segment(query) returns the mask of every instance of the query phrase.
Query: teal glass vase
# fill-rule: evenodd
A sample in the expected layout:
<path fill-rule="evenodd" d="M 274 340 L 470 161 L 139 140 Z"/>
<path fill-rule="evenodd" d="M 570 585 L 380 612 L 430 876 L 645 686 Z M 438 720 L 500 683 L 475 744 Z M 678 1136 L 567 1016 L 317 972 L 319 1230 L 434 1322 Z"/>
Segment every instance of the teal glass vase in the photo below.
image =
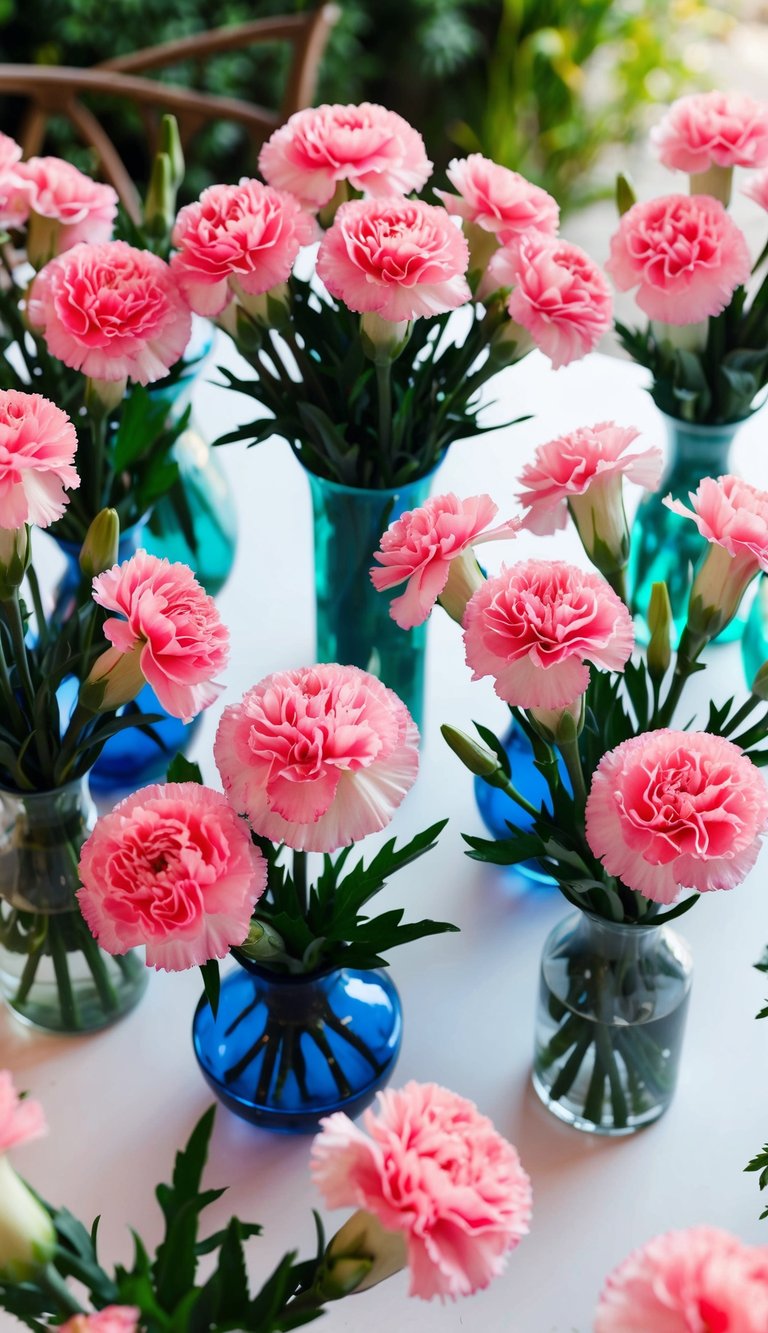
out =
<path fill-rule="evenodd" d="M 743 666 L 747 686 L 750 690 L 755 678 L 760 669 L 768 659 L 768 576 L 762 574 L 758 579 L 755 595 L 747 619 L 741 645 Z"/>
<path fill-rule="evenodd" d="M 668 462 L 658 490 L 645 496 L 638 509 L 631 533 L 629 576 L 630 606 L 635 616 L 639 640 L 648 642 L 646 618 L 653 582 L 667 582 L 678 638 L 687 619 L 688 599 L 695 567 L 705 554 L 705 543 L 694 522 L 671 511 L 663 503 L 663 498 L 669 494 L 688 503 L 688 493 L 694 491 L 705 476 L 717 477 L 729 471 L 729 450 L 742 421 L 713 425 L 692 423 L 662 414 L 666 423 L 669 446 Z M 719 636 L 718 643 L 741 638 L 745 620 L 738 615 Z"/>
<path fill-rule="evenodd" d="M 407 631 L 400 628 L 389 615 L 391 595 L 374 590 L 369 571 L 374 564 L 373 555 L 387 526 L 405 512 L 422 505 L 430 492 L 431 474 L 397 489 L 376 490 L 348 487 L 308 472 L 313 508 L 314 530 L 317 660 L 357 666 L 373 674 L 396 693 L 406 705 L 419 727 L 423 718 L 426 624 Z"/>

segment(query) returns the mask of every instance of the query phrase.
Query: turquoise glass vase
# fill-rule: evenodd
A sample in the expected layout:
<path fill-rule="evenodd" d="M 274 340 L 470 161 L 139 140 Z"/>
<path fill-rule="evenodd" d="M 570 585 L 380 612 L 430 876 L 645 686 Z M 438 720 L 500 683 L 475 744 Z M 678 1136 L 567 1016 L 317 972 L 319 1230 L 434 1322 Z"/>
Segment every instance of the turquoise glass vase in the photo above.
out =
<path fill-rule="evenodd" d="M 431 474 L 397 489 L 377 490 L 347 487 L 308 472 L 313 507 L 314 529 L 317 661 L 358 666 L 379 678 L 401 698 L 420 727 L 423 715 L 426 624 L 407 631 L 399 628 L 389 614 L 392 595 L 375 591 L 368 572 L 374 564 L 373 555 L 387 526 L 405 512 L 423 504 L 430 492 Z"/>
<path fill-rule="evenodd" d="M 694 522 L 671 511 L 663 503 L 663 498 L 669 494 L 688 503 L 688 493 L 694 491 L 705 476 L 717 477 L 729 471 L 729 450 L 742 421 L 713 425 L 692 423 L 662 414 L 666 423 L 669 447 L 667 466 L 657 491 L 646 495 L 639 507 L 632 527 L 629 572 L 630 605 L 638 627 L 638 639 L 647 641 L 648 633 L 645 618 L 654 581 L 667 583 L 678 638 L 687 619 L 688 599 L 695 568 L 704 555 L 706 545 Z M 718 643 L 741 638 L 745 621 L 738 615 L 719 636 Z"/>
<path fill-rule="evenodd" d="M 742 658 L 746 683 L 750 690 L 759 670 L 768 659 L 768 576 L 762 574 L 757 582 L 755 595 L 747 619 L 742 640 Z"/>

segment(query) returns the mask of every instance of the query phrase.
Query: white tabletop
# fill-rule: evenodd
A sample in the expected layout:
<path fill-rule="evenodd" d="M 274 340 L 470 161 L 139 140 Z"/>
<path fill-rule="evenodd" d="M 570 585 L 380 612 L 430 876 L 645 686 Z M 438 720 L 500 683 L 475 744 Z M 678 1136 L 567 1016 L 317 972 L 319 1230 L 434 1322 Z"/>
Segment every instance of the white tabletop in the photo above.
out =
<path fill-rule="evenodd" d="M 391 829 L 404 837 L 446 815 L 451 820 L 435 852 L 394 879 L 381 897 L 386 906 L 407 905 L 409 917 L 431 916 L 456 922 L 462 933 L 423 941 L 392 953 L 392 972 L 402 996 L 405 1021 L 403 1049 L 393 1082 L 437 1081 L 471 1098 L 517 1146 L 535 1188 L 532 1230 L 491 1289 L 454 1306 L 408 1299 L 404 1275 L 334 1306 L 319 1325 L 329 1333 L 458 1330 L 468 1333 L 589 1333 L 601 1279 L 629 1250 L 662 1230 L 707 1222 L 768 1245 L 755 1176 L 741 1174 L 743 1165 L 768 1137 L 768 1024 L 753 1021 L 768 985 L 752 966 L 768 936 L 764 859 L 737 891 L 708 895 L 680 925 L 694 952 L 695 978 L 678 1091 L 671 1109 L 656 1125 L 629 1139 L 607 1142 L 561 1125 L 537 1100 L 529 1081 L 539 956 L 546 933 L 570 909 L 555 890 L 528 888 L 513 873 L 473 863 L 463 855 L 461 832 L 482 833 L 469 775 L 449 753 L 437 730 L 443 720 L 468 728 L 472 717 L 504 729 L 507 714 L 487 683 L 470 684 L 457 627 L 438 611 L 430 629 L 428 699 L 422 772 Z M 153 1244 L 161 1229 L 152 1191 L 211 1097 L 191 1053 L 190 1024 L 201 984 L 196 973 L 152 975 L 147 995 L 134 1013 L 105 1033 L 74 1039 L 43 1036 L 0 1012 L 0 1064 L 45 1105 L 50 1137 L 15 1154 L 15 1164 L 40 1191 L 87 1221 L 102 1213 L 101 1244 L 109 1262 L 130 1257 L 129 1225 Z M 193 753 L 214 783 L 211 744 L 221 707 L 269 672 L 313 660 L 311 520 L 307 483 L 285 443 L 274 440 L 248 451 L 238 444 L 218 453 L 234 484 L 242 529 L 234 574 L 218 600 L 233 639 L 225 699 L 207 713 Z M 599 355 L 557 373 L 537 353 L 495 380 L 494 421 L 535 412 L 533 421 L 452 447 L 437 485 L 465 495 L 489 490 L 504 517 L 513 511 L 516 476 L 534 446 L 570 428 L 612 418 L 641 428 L 647 442 L 664 443 L 661 422 L 636 366 Z M 316 1196 L 308 1175 L 310 1138 L 272 1135 L 254 1128 L 219 1108 L 206 1180 L 232 1188 L 210 1211 L 211 1228 L 232 1213 L 264 1223 L 265 1235 L 249 1243 L 251 1272 L 259 1282 L 288 1247 L 311 1253 Z M 198 391 L 199 416 L 212 435 L 248 419 L 251 401 L 204 384 Z M 570 532 L 555 539 L 528 538 L 484 548 L 489 565 L 535 553 L 580 560 L 578 544 Z M 734 464 L 753 480 L 768 482 L 763 423 L 757 418 L 741 429 Z M 715 649 L 710 684 L 718 695 L 742 689 L 739 652 Z M 331 1233 L 345 1215 L 323 1213 Z M 0 1313 L 1 1333 L 18 1325 Z"/>

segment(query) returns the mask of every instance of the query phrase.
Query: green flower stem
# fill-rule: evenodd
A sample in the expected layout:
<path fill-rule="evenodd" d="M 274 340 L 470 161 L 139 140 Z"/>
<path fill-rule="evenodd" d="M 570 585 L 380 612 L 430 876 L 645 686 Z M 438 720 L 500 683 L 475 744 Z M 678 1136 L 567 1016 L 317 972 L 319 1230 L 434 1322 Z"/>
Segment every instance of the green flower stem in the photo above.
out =
<path fill-rule="evenodd" d="M 625 605 L 629 608 L 629 600 L 626 579 L 626 565 L 624 567 L 611 573 L 604 574 L 606 580 Z"/>
<path fill-rule="evenodd" d="M 587 797 L 586 786 L 579 751 L 577 738 L 571 741 L 557 743 L 557 747 L 562 757 L 572 785 L 574 801 L 581 811 L 585 808 Z"/>
<path fill-rule="evenodd" d="M 649 724 L 649 730 L 655 730 L 669 726 L 688 679 L 694 670 L 696 662 L 707 642 L 705 638 L 693 636 L 686 624 L 680 640 L 675 668 L 669 690 L 663 704 L 656 711 Z"/>
<path fill-rule="evenodd" d="M 391 466 L 391 451 L 392 399 L 391 388 L 391 360 L 387 358 L 375 362 L 378 402 L 378 411 L 379 451 L 382 467 L 382 474 L 385 484 L 390 484 Z"/>
<path fill-rule="evenodd" d="M 321 1024 L 308 1029 L 308 1034 L 326 1059 L 329 1069 L 341 1096 L 345 1098 L 351 1095 L 352 1090 L 343 1071 L 337 1061 L 329 1044 Z"/>
<path fill-rule="evenodd" d="M 79 1030 L 79 1024 L 74 994 L 70 977 L 66 945 L 60 933 L 55 917 L 51 916 L 48 923 L 48 944 L 53 964 L 60 1000 L 62 1016 L 65 1026 L 73 1031 Z"/>
<path fill-rule="evenodd" d="M 511 781 L 500 771 L 495 776 L 493 783 L 489 784 L 498 787 L 502 790 L 523 809 L 534 818 L 538 819 L 541 811 L 525 798 L 514 786 Z"/>
<path fill-rule="evenodd" d="M 19 984 L 12 1003 L 16 1007 L 20 1007 L 26 999 L 34 983 L 38 968 L 43 955 L 42 947 L 37 947 L 29 954 L 22 973 Z"/>
<path fill-rule="evenodd" d="M 2 606 L 11 637 L 14 651 L 14 662 L 31 715 L 34 707 L 35 692 L 30 673 L 22 618 L 17 592 L 13 597 L 2 602 Z"/>
<path fill-rule="evenodd" d="M 57 1315 L 75 1315 L 84 1313 L 83 1307 L 79 1302 L 64 1279 L 52 1264 L 48 1264 L 38 1275 L 37 1280 L 39 1284 L 51 1298 L 53 1304 L 51 1312 Z"/>
<path fill-rule="evenodd" d="M 18 702 L 11 682 L 9 669 L 2 646 L 2 639 L 0 636 L 0 686 L 8 711 L 8 718 L 12 721 L 21 739 L 26 734 L 28 729 Z"/>
<path fill-rule="evenodd" d="M 85 958 L 92 975 L 100 1001 L 106 1013 L 115 1013 L 119 1007 L 118 996 L 110 979 L 105 962 L 100 949 L 84 920 L 80 917 L 78 924 L 78 933 L 80 937 L 80 948 Z"/>
<path fill-rule="evenodd" d="M 47 619 L 44 612 L 38 579 L 34 567 L 31 563 L 26 570 L 26 576 L 32 599 L 38 635 L 42 645 L 47 646 L 49 635 Z"/>
<path fill-rule="evenodd" d="M 294 849 L 293 856 L 293 878 L 298 914 L 301 919 L 306 919 L 308 907 L 307 872 L 307 852 Z"/>

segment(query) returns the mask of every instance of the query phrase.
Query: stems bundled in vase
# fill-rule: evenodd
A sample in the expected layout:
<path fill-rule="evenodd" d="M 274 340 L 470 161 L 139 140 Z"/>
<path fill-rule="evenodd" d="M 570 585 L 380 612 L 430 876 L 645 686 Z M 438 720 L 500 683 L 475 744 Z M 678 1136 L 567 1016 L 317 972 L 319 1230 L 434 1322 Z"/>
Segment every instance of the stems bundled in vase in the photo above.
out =
<path fill-rule="evenodd" d="M 649 487 L 658 483 L 659 451 L 628 452 L 638 432 L 605 422 L 542 445 L 522 475 L 524 516 L 489 529 L 496 510 L 489 497 L 438 496 L 392 525 L 384 536 L 371 577 L 380 588 L 407 585 L 390 609 L 398 624 L 424 621 L 437 600 L 463 628 L 466 659 L 475 679 L 488 675 L 531 747 L 536 766 L 547 782 L 547 798 L 535 806 L 518 787 L 502 744 L 489 729 L 479 726 L 479 741 L 447 725 L 443 735 L 469 770 L 509 796 L 508 835 L 496 841 L 466 837 L 473 858 L 507 866 L 534 859 L 579 913 L 554 932 L 544 949 L 534 1076 L 535 1088 L 556 1114 L 581 1128 L 623 1134 L 658 1117 L 673 1093 L 690 981 L 690 960 L 666 924 L 691 908 L 703 892 L 736 887 L 754 863 L 768 823 L 768 793 L 758 768 L 768 762 L 768 663 L 758 674 L 746 703 L 711 704 L 704 730 L 673 730 L 675 712 L 705 648 L 732 620 L 751 581 L 768 567 L 768 495 L 731 476 L 703 480 L 688 507 L 668 496 L 665 501 L 709 542 L 695 576 L 675 660 L 670 643 L 673 616 L 666 584 L 655 584 L 646 614 L 652 635 L 644 657 L 632 659 L 634 636 L 624 588 L 630 545 L 622 493 L 625 475 Z M 486 576 L 473 550 L 480 542 L 555 531 L 571 520 L 597 573 L 558 561 L 524 560 Z"/>

